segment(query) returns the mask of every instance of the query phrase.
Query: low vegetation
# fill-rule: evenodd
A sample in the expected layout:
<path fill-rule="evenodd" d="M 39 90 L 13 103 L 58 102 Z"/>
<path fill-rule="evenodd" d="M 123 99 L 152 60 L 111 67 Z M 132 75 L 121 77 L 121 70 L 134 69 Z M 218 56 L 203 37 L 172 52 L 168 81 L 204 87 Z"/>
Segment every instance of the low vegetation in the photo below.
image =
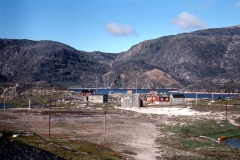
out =
<path fill-rule="evenodd" d="M 156 143 L 163 145 L 169 148 L 168 155 L 164 158 L 172 160 L 176 159 L 180 160 L 189 159 L 207 159 L 212 160 L 219 159 L 223 160 L 234 159 L 239 159 L 240 153 L 238 149 L 234 147 L 229 147 L 223 142 L 216 141 L 218 137 L 223 136 L 230 138 L 231 137 L 236 137 L 240 136 L 239 129 L 240 131 L 240 127 L 232 124 L 227 120 L 226 121 L 225 116 L 222 120 L 217 117 L 201 118 L 195 118 L 183 116 L 173 116 L 169 120 L 173 124 L 166 125 L 162 125 L 158 126 L 160 132 L 167 136 L 157 138 Z M 211 105 L 205 105 L 203 100 L 200 105 L 194 105 L 190 107 L 193 109 L 202 112 L 209 112 L 213 113 L 218 112 L 222 113 L 224 115 L 227 106 L 228 114 L 235 114 L 239 113 L 240 109 L 240 105 L 232 105 L 228 106 L 218 103 Z M 229 101 L 229 104 L 234 103 L 240 103 L 235 101 Z M 238 123 L 240 122 L 239 118 L 236 118 L 235 122 Z M 169 152 L 171 152 L 173 156 L 169 156 Z M 182 150 L 181 154 L 177 153 Z M 158 148 L 161 150 L 163 148 Z"/>
<path fill-rule="evenodd" d="M 143 113 L 137 115 L 136 112 L 130 111 L 123 111 L 124 114 L 128 114 L 129 117 L 135 117 L 134 121 L 138 122 L 139 118 L 146 120 L 148 122 L 155 123 L 158 129 L 161 136 L 157 136 L 155 141 L 158 147 L 159 152 L 161 152 L 162 157 L 157 157 L 157 159 L 168 159 L 172 160 L 176 159 L 180 160 L 191 159 L 204 159 L 208 160 L 217 159 L 225 160 L 230 159 L 239 159 L 240 153 L 235 147 L 230 147 L 222 143 L 216 142 L 216 139 L 221 136 L 231 137 L 240 136 L 240 127 L 229 123 L 228 118 L 230 116 L 235 119 L 235 123 L 240 124 L 240 117 L 233 117 L 232 114 L 236 115 L 239 114 L 240 108 L 240 100 L 221 100 L 210 104 L 208 99 L 202 101 L 198 101 L 198 106 L 194 103 L 190 106 L 178 106 L 181 108 L 186 108 L 188 107 L 198 112 L 219 113 L 226 115 L 222 119 L 212 117 L 204 118 L 200 116 L 173 116 L 165 117 L 169 123 L 165 124 L 158 124 L 160 115 Z M 51 134 L 51 140 L 44 140 L 36 136 L 31 135 L 27 136 L 19 136 L 13 139 L 11 135 L 16 134 L 26 126 L 21 127 L 15 124 L 5 123 L 9 120 L 19 118 L 8 114 L 0 114 L 1 130 L 0 132 L 5 134 L 9 139 L 48 151 L 65 159 L 124 159 L 123 155 L 134 156 L 138 154 L 131 150 L 125 150 L 118 152 L 111 149 L 111 144 L 107 143 L 98 144 L 84 140 L 65 138 L 67 136 L 63 133 Z M 119 111 L 113 107 L 118 106 L 118 102 L 112 102 L 100 104 L 85 103 L 86 107 L 74 98 L 74 93 L 60 92 L 55 92 L 54 90 L 48 91 L 43 90 L 41 93 L 33 93 L 33 92 L 7 100 L 7 103 L 12 103 L 22 108 L 28 107 L 28 98 L 30 98 L 33 106 L 36 110 L 31 112 L 39 112 L 46 113 L 40 115 L 45 115 L 49 113 L 47 107 L 53 106 L 52 113 L 53 114 L 55 110 L 73 111 L 86 110 L 94 110 L 103 113 L 103 111 L 112 112 Z M 125 119 L 121 119 L 118 123 L 119 126 L 126 123 Z M 102 120 L 94 121 L 94 126 L 98 122 L 101 126 L 103 122 Z M 16 111 L 23 115 L 29 111 Z M 46 132 L 41 135 L 46 138 L 48 134 Z M 4 113 L 6 111 L 0 110 L 0 113 Z M 151 106 L 155 108 L 160 106 Z M 60 101 L 54 102 L 55 99 Z M 169 107 L 177 107 L 175 106 L 166 106 Z M 70 127 L 74 128 L 74 126 L 65 126 Z M 0 102 L 4 102 L 1 98 Z M 75 134 L 75 130 L 71 131 Z"/>
<path fill-rule="evenodd" d="M 2 134 L 3 134 L 4 138 L 6 138 L 34 147 L 42 149 L 46 151 L 54 154 L 65 159 L 78 160 L 80 159 L 85 160 L 104 160 L 102 159 L 120 160 L 124 158 L 119 154 L 110 149 L 106 146 L 88 142 L 87 141 L 71 140 L 54 139 L 54 137 L 53 136 L 53 140 L 46 140 L 41 137 L 37 136 L 34 134 L 28 134 L 18 133 L 17 131 L 11 130 L 4 130 L 0 132 Z M 13 134 L 20 134 L 16 138 L 12 138 Z"/>

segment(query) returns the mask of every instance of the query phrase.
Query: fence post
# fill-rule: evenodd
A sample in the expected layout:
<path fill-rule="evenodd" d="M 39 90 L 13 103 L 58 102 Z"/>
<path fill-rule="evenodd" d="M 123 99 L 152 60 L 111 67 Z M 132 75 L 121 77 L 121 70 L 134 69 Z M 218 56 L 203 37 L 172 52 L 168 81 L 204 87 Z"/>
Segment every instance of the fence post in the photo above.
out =
<path fill-rule="evenodd" d="M 106 138 L 106 111 L 104 111 L 104 141 Z"/>

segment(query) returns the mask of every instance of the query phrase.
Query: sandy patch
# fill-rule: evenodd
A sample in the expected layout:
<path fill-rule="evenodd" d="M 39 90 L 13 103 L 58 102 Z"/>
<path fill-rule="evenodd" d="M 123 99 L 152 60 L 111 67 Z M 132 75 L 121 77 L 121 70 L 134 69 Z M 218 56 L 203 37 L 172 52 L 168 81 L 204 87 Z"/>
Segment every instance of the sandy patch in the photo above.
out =
<path fill-rule="evenodd" d="M 154 114 L 163 115 L 167 115 L 172 116 L 172 115 L 176 116 L 179 115 L 184 115 L 188 116 L 187 115 L 205 114 L 207 113 L 195 111 L 189 108 L 170 107 L 146 107 L 142 108 L 130 107 L 120 107 L 119 109 L 127 110 L 132 111 L 138 112 L 139 113 Z"/>
<path fill-rule="evenodd" d="M 154 141 L 155 141 L 157 135 L 156 131 L 155 126 L 154 124 L 146 123 L 142 123 L 135 126 L 132 126 L 131 131 L 129 131 L 132 135 L 131 139 L 127 142 L 124 144 L 131 146 L 137 154 L 137 155 L 134 156 L 134 159 L 139 160 L 155 160 L 157 155 L 157 151 L 156 146 Z"/>

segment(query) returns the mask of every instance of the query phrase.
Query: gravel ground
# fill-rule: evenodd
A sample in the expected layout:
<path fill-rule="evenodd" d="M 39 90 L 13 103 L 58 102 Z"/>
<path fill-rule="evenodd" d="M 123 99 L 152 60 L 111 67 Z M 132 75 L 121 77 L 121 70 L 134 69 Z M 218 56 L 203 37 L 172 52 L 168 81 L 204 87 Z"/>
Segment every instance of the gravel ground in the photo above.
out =
<path fill-rule="evenodd" d="M 207 117 L 216 117 L 219 119 L 224 119 L 224 114 L 220 113 L 200 112 L 194 111 L 189 108 L 182 108 L 176 107 L 166 108 L 162 107 L 160 108 L 117 108 L 110 113 L 107 112 L 106 120 L 104 117 L 103 111 L 92 112 L 92 114 L 85 115 L 80 112 L 75 114 L 71 113 L 53 113 L 51 120 L 51 138 L 78 140 L 85 140 L 100 144 L 104 144 L 116 151 L 117 151 L 127 156 L 129 160 L 135 159 L 138 160 L 152 160 L 159 159 L 167 154 L 171 154 L 171 150 L 160 144 L 156 145 L 155 141 L 158 137 L 162 137 L 166 136 L 161 133 L 158 126 L 165 125 L 177 123 L 169 120 L 174 116 L 185 116 L 189 118 L 199 119 Z M 0 112 L 0 114 L 5 114 L 16 117 L 16 119 L 1 120 L 0 125 L 5 124 L 3 125 L 16 126 L 12 129 L 25 130 L 35 132 L 48 140 L 49 126 L 49 118 L 47 110 L 25 110 L 9 109 L 4 112 Z M 192 154 L 187 152 L 176 151 L 177 154 Z M 4 142 L 6 145 L 11 142 Z"/>

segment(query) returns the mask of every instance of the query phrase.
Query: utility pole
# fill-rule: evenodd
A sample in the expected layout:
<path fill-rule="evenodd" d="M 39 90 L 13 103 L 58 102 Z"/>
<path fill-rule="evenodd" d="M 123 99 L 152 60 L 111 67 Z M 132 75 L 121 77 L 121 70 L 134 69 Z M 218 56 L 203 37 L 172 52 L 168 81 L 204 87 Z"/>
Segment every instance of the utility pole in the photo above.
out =
<path fill-rule="evenodd" d="M 5 109 L 5 97 L 4 99 L 4 111 Z"/>
<path fill-rule="evenodd" d="M 137 93 L 137 78 L 136 80 L 136 95 Z"/>
<path fill-rule="evenodd" d="M 197 91 L 196 93 L 196 107 L 197 105 Z"/>
<path fill-rule="evenodd" d="M 30 98 L 28 98 L 29 102 L 29 111 L 31 109 L 30 106 L 31 103 Z"/>
<path fill-rule="evenodd" d="M 97 75 L 96 77 L 96 95 L 97 93 Z"/>
<path fill-rule="evenodd" d="M 226 121 L 227 119 L 227 99 L 226 101 Z"/>
<path fill-rule="evenodd" d="M 106 111 L 104 111 L 104 141 L 106 138 Z"/>
<path fill-rule="evenodd" d="M 51 114 L 51 101 L 50 99 L 49 112 L 49 140 L 50 138 L 50 126 Z"/>

